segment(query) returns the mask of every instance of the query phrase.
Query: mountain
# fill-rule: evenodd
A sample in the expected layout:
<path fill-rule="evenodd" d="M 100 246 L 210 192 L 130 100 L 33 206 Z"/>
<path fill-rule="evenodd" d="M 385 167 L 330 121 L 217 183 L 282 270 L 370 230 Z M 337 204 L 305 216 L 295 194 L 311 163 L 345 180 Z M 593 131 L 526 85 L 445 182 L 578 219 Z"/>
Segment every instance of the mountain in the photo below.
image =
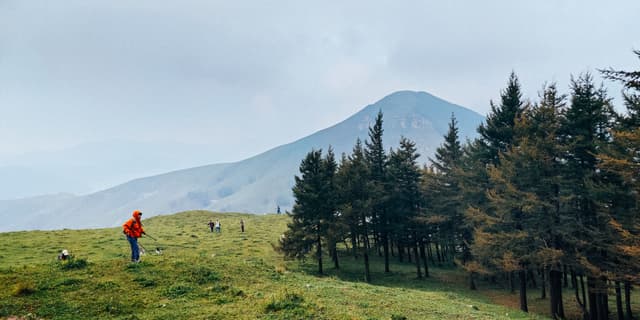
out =
<path fill-rule="evenodd" d="M 402 135 L 416 142 L 418 152 L 422 154 L 420 161 L 425 162 L 442 142 L 452 112 L 457 117 L 462 141 L 476 136 L 476 128 L 484 120 L 482 116 L 468 109 L 451 103 L 424 92 L 402 91 L 396 92 L 365 108 L 342 122 L 286 145 L 280 146 L 240 162 L 202 166 L 134 180 L 109 189 L 84 196 L 72 197 L 65 195 L 0 201 L 0 219 L 7 222 L 0 226 L 0 231 L 31 229 L 90 228 L 118 225 L 124 221 L 132 210 L 139 209 L 151 216 L 192 209 L 204 209 L 226 212 L 242 212 L 257 213 L 274 212 L 279 205 L 285 211 L 294 205 L 291 190 L 302 158 L 313 148 L 326 150 L 330 145 L 337 155 L 350 152 L 357 138 L 365 140 L 378 112 L 382 111 L 384 115 L 384 148 L 396 147 Z"/>

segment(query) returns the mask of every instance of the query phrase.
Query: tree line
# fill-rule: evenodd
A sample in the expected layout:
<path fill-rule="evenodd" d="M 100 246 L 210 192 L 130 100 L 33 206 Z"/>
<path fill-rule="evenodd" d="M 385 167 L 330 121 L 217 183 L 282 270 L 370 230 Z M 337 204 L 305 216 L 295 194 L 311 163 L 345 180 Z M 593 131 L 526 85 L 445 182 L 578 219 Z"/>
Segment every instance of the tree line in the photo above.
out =
<path fill-rule="evenodd" d="M 337 160 L 331 148 L 323 155 L 322 150 L 313 150 L 302 160 L 293 191 L 295 201 L 288 229 L 280 240 L 279 249 L 287 258 L 303 259 L 311 254 L 317 262 L 319 274 L 323 274 L 323 263 L 328 255 L 334 267 L 339 268 L 339 246 L 363 263 L 364 281 L 371 282 L 370 255 L 383 256 L 385 272 L 390 272 L 390 258 L 415 264 L 416 278 L 429 277 L 429 264 L 452 263 L 466 271 L 470 290 L 475 290 L 478 278 L 506 284 L 513 293 L 519 287 L 520 309 L 527 312 L 527 288 L 539 288 L 540 297 L 549 301 L 549 312 L 553 318 L 564 318 L 563 289 L 570 288 L 584 319 L 608 319 L 610 314 L 609 295 L 614 294 L 617 319 L 632 319 L 630 298 L 632 286 L 639 282 L 640 254 L 640 71 L 620 71 L 608 69 L 600 71 L 604 77 L 622 84 L 625 113 L 616 113 L 604 85 L 597 85 L 589 73 L 571 79 L 569 95 L 560 93 L 555 84 L 545 85 L 536 101 L 523 100 L 519 79 L 512 73 L 498 103 L 491 102 L 491 112 L 478 128 L 479 137 L 461 143 L 455 116 L 451 116 L 447 134 L 428 165 L 419 166 L 415 142 L 402 137 L 397 148 L 386 151 L 383 145 L 383 114 L 379 112 L 365 142 L 357 140 L 351 153 Z M 633 52 L 640 58 L 640 51 Z"/>

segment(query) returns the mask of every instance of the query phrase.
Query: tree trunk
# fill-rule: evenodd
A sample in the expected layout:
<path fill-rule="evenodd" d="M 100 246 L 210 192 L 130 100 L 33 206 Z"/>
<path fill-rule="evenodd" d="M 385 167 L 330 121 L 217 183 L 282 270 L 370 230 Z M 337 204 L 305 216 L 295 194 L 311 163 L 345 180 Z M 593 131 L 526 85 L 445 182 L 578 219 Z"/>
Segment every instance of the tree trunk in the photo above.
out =
<path fill-rule="evenodd" d="M 437 242 L 435 242 L 435 247 L 437 256 L 438 264 L 440 265 L 442 262 L 441 255 L 439 247 L 439 243 Z"/>
<path fill-rule="evenodd" d="M 432 246 L 433 245 L 432 242 L 428 242 L 427 245 L 427 251 L 428 257 L 432 264 L 433 266 L 435 263 L 434 256 Z"/>
<path fill-rule="evenodd" d="M 414 230 L 413 237 L 413 248 L 415 261 L 417 272 L 417 276 L 420 280 L 422 278 L 422 274 L 421 270 L 419 253 L 418 250 L 418 245 L 417 234 Z"/>
<path fill-rule="evenodd" d="M 534 270 L 528 269 L 527 274 L 527 281 L 531 283 L 530 288 L 535 289 L 537 289 L 537 283 L 535 279 L 535 275 L 533 271 Z"/>
<path fill-rule="evenodd" d="M 622 299 L 621 286 L 619 281 L 615 281 L 615 288 L 616 302 L 616 306 L 617 316 L 618 320 L 624 320 L 624 315 Z"/>
<path fill-rule="evenodd" d="M 398 241 L 397 245 L 398 257 L 399 262 L 404 262 L 404 249 L 400 243 Z"/>
<path fill-rule="evenodd" d="M 470 290 L 477 290 L 476 284 L 475 283 L 474 274 L 473 272 L 469 272 L 469 285 Z"/>
<path fill-rule="evenodd" d="M 599 320 L 607 320 L 608 318 L 608 296 L 606 292 L 607 291 L 603 292 L 600 292 L 597 294 L 598 298 L 598 305 L 599 303 L 598 310 L 598 316 Z M 598 289 L 602 290 L 602 287 Z"/>
<path fill-rule="evenodd" d="M 429 277 L 429 272 L 426 254 L 425 249 L 425 244 L 422 238 L 420 241 L 420 255 L 423 262 L 425 272 L 425 277 Z"/>
<path fill-rule="evenodd" d="M 587 285 L 589 290 L 588 294 L 589 298 L 589 311 L 590 319 L 595 320 L 604 320 L 608 319 L 608 296 L 606 292 L 606 279 L 600 279 L 589 276 L 587 279 Z"/>
<path fill-rule="evenodd" d="M 588 312 L 587 311 L 587 305 L 585 285 L 584 280 L 584 276 L 582 275 L 580 275 L 580 284 L 582 297 L 582 301 L 584 305 L 583 318 L 584 320 L 588 320 L 589 316 Z"/>
<path fill-rule="evenodd" d="M 356 231 L 354 227 L 352 227 L 351 230 L 351 235 L 352 253 L 355 259 L 359 258 L 358 257 L 358 245 L 357 241 L 358 237 Z"/>
<path fill-rule="evenodd" d="M 370 270 L 369 261 L 369 254 L 368 256 L 369 248 L 368 231 L 367 229 L 366 218 L 364 214 L 362 214 L 361 217 L 361 222 L 363 226 L 363 236 L 364 234 L 363 241 L 364 239 L 363 248 L 363 254 L 365 270 L 365 280 L 367 283 L 371 282 Z"/>
<path fill-rule="evenodd" d="M 551 269 L 549 272 L 549 280 L 550 290 L 549 288 L 550 296 L 550 313 L 554 319 L 560 318 L 561 319 L 565 318 L 563 305 L 562 298 L 562 276 L 560 271 Z"/>
<path fill-rule="evenodd" d="M 527 299 L 526 293 L 527 289 L 527 282 L 526 273 L 527 273 L 526 269 L 521 269 L 520 271 L 519 269 L 520 291 L 519 295 L 520 297 L 520 309 L 525 312 L 528 312 Z"/>
<path fill-rule="evenodd" d="M 323 274 L 322 257 L 322 248 L 321 237 L 319 233 L 317 235 L 317 250 L 318 268 L 319 274 L 321 275 Z"/>
<path fill-rule="evenodd" d="M 633 318 L 631 308 L 631 285 L 630 281 L 626 280 L 624 283 L 625 306 L 627 320 L 632 320 Z"/>
<path fill-rule="evenodd" d="M 584 319 L 587 312 L 584 300 L 581 300 L 580 297 L 579 286 L 578 288 L 577 277 L 575 272 L 572 268 L 571 271 L 571 285 L 574 290 L 575 298 L 579 307 L 580 307 Z"/>
<path fill-rule="evenodd" d="M 589 305 L 589 319 L 592 320 L 598 320 L 598 316 L 597 307 L 598 305 L 597 300 L 597 296 L 595 292 L 596 288 L 595 280 L 593 277 L 589 276 L 587 278 L 588 297 Z"/>
<path fill-rule="evenodd" d="M 337 248 L 335 244 L 333 244 L 332 252 L 333 258 L 332 256 L 334 263 L 334 267 L 335 269 L 339 269 L 340 268 L 339 264 Z"/>
<path fill-rule="evenodd" d="M 568 277 L 567 266 L 565 265 L 563 265 L 563 288 L 567 288 L 568 286 Z"/>
<path fill-rule="evenodd" d="M 385 230 L 385 232 L 382 237 L 383 245 L 384 256 L 385 266 L 385 273 L 389 273 L 390 272 L 389 263 L 389 246 L 388 235 Z"/>
<path fill-rule="evenodd" d="M 540 273 L 541 277 L 541 298 L 539 299 L 546 299 L 546 281 L 545 276 L 546 270 L 543 268 L 542 268 Z"/>
<path fill-rule="evenodd" d="M 514 271 L 510 271 L 509 273 L 508 271 L 508 279 L 510 286 L 510 292 L 511 294 L 515 293 L 515 273 Z"/>

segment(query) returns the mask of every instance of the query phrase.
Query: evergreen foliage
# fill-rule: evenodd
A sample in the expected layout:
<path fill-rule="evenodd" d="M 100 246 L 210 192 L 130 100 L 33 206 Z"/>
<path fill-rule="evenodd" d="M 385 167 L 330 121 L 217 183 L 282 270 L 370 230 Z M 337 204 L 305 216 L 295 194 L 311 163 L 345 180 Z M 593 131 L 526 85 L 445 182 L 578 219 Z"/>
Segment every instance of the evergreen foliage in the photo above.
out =
<path fill-rule="evenodd" d="M 624 115 L 617 115 L 603 86 L 597 86 L 589 73 L 571 79 L 570 96 L 559 93 L 555 84 L 545 86 L 536 102 L 523 102 L 518 78 L 512 72 L 498 104 L 491 103 L 491 112 L 478 130 L 480 138 L 463 144 L 459 141 L 457 123 L 453 115 L 441 146 L 436 150 L 430 166 L 419 169 L 415 144 L 404 138 L 400 139 L 399 148 L 386 153 L 382 145 L 383 119 L 380 111 L 364 145 L 358 139 L 351 155 L 344 155 L 337 167 L 331 151 L 323 160 L 319 151 L 312 151 L 301 165 L 302 178 L 296 177 L 296 204 L 282 248 L 291 257 L 303 258 L 313 247 L 316 251 L 321 271 L 322 243 L 329 243 L 327 248 L 338 268 L 338 243 L 344 242 L 355 260 L 363 257 L 364 279 L 371 282 L 369 255 L 377 254 L 384 257 L 384 271 L 389 272 L 389 256 L 415 265 L 417 278 L 429 277 L 429 264 L 453 263 L 468 272 L 470 289 L 476 289 L 478 279 L 501 282 L 513 291 L 518 278 L 521 310 L 527 312 L 529 308 L 527 292 L 541 280 L 541 297 L 545 300 L 549 292 L 549 314 L 555 319 L 566 317 L 563 293 L 570 285 L 573 290 L 575 304 L 584 319 L 603 320 L 610 317 L 609 292 L 614 290 L 618 319 L 631 319 L 631 288 L 640 281 L 640 238 L 640 73 L 610 70 L 601 71 L 605 77 L 624 84 L 624 102 L 628 112 Z"/>

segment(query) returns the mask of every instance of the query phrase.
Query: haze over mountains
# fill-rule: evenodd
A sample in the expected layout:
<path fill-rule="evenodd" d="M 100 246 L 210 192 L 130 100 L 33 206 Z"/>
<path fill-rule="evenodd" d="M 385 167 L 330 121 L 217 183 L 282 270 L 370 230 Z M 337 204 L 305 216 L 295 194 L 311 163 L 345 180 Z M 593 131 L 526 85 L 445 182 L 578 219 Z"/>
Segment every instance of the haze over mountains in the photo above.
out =
<path fill-rule="evenodd" d="M 159 174 L 178 169 L 226 161 L 215 148 L 205 145 L 133 141 L 127 140 L 109 140 L 81 144 L 71 148 L 49 151 L 32 152 L 19 155 L 0 157 L 0 200 L 16 199 L 54 193 L 86 194 L 102 190 L 132 179 Z"/>
<path fill-rule="evenodd" d="M 336 155 L 350 152 L 357 138 L 364 140 L 379 110 L 384 114 L 384 138 L 385 148 L 396 147 L 401 135 L 415 141 L 419 152 L 423 156 L 418 160 L 424 164 L 442 142 L 452 112 L 458 120 L 461 140 L 476 137 L 476 127 L 484 120 L 482 116 L 468 109 L 451 103 L 424 92 L 398 91 L 365 108 L 342 122 L 291 143 L 277 147 L 263 153 L 239 162 L 207 165 L 138 179 L 101 191 L 83 196 L 75 196 L 66 194 L 50 195 L 24 199 L 0 201 L 0 231 L 44 229 L 108 227 L 121 224 L 135 208 L 146 213 L 145 217 L 192 209 L 204 209 L 226 212 L 241 212 L 258 213 L 275 212 L 277 206 L 288 211 L 294 205 L 291 190 L 301 159 L 311 150 L 333 148 Z"/>

